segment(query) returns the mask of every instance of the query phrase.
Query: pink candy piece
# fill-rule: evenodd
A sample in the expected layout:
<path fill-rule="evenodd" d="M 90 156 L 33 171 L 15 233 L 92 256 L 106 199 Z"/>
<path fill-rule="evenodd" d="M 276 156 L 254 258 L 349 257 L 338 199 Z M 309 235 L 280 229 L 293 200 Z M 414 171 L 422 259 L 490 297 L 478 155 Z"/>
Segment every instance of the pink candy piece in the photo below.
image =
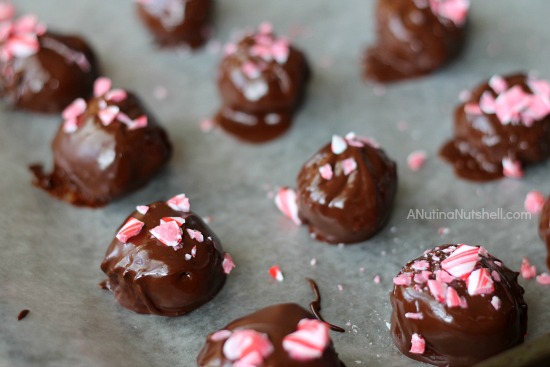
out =
<path fill-rule="evenodd" d="M 537 274 L 537 271 L 535 266 L 531 264 L 528 258 L 524 258 L 523 257 L 521 266 L 520 273 L 523 278 L 527 280 L 535 278 Z"/>
<path fill-rule="evenodd" d="M 475 103 L 466 103 L 464 106 L 464 110 L 467 114 L 474 115 L 482 115 L 483 112 L 479 104 Z"/>
<path fill-rule="evenodd" d="M 405 312 L 405 317 L 409 319 L 423 320 L 423 314 L 419 312 L 418 313 L 414 313 L 408 312 L 406 314 Z"/>
<path fill-rule="evenodd" d="M 202 119 L 199 124 L 201 131 L 207 133 L 211 131 L 215 128 L 216 124 L 213 120 L 209 119 Z"/>
<path fill-rule="evenodd" d="M 425 351 L 425 342 L 424 338 L 420 335 L 416 333 L 413 333 L 411 340 L 411 348 L 408 352 L 415 354 L 423 354 Z"/>
<path fill-rule="evenodd" d="M 253 330 L 244 329 L 240 330 L 236 330 L 225 342 L 223 346 L 223 353 L 226 358 L 234 362 L 233 367 L 250 367 L 262 365 L 264 359 L 270 355 L 274 349 L 267 335 Z"/>
<path fill-rule="evenodd" d="M 331 149 L 333 153 L 334 154 L 338 155 L 342 153 L 347 149 L 347 145 L 346 140 L 340 136 L 336 135 L 333 135 L 331 143 Z"/>
<path fill-rule="evenodd" d="M 479 248 L 477 247 L 461 244 L 451 255 L 441 262 L 441 267 L 445 270 L 452 275 L 456 277 L 461 277 L 466 276 L 472 272 L 476 265 L 479 259 Z"/>
<path fill-rule="evenodd" d="M 136 209 L 140 214 L 144 215 L 148 212 L 149 208 L 149 207 L 144 205 L 140 205 L 136 207 Z"/>
<path fill-rule="evenodd" d="M 375 148 L 379 148 L 380 144 L 373 139 L 368 137 L 361 136 L 357 136 L 354 132 L 350 132 L 346 134 L 345 139 L 348 145 L 361 148 L 367 145 L 372 147 Z"/>
<path fill-rule="evenodd" d="M 150 233 L 161 242 L 167 246 L 174 247 L 178 246 L 182 239 L 182 231 L 178 224 L 175 221 L 171 221 L 160 225 L 150 230 Z"/>
<path fill-rule="evenodd" d="M 243 64 L 241 68 L 243 72 L 248 78 L 253 79 L 258 77 L 262 74 L 259 68 L 255 63 L 248 61 Z"/>
<path fill-rule="evenodd" d="M 490 294 L 494 292 L 494 284 L 488 269 L 486 268 L 481 268 L 476 270 L 471 273 L 467 280 L 468 294 L 472 296 L 477 295 Z"/>
<path fill-rule="evenodd" d="M 166 202 L 168 206 L 174 210 L 179 211 L 186 212 L 186 213 L 190 211 L 190 205 L 189 200 L 186 196 L 186 195 L 182 193 L 173 197 Z"/>
<path fill-rule="evenodd" d="M 416 260 L 411 266 L 412 269 L 417 270 L 426 270 L 429 268 L 429 264 L 428 261 L 424 260 Z"/>
<path fill-rule="evenodd" d="M 457 279 L 444 270 L 440 270 L 442 269 L 435 271 L 436 279 L 437 281 L 443 282 L 448 284 Z"/>
<path fill-rule="evenodd" d="M 78 98 L 65 108 L 62 113 L 62 117 L 66 120 L 73 119 L 80 117 L 86 110 L 87 106 L 87 104 L 85 100 L 81 98 Z"/>
<path fill-rule="evenodd" d="M 114 106 L 108 106 L 105 108 L 99 110 L 98 112 L 98 116 L 104 126 L 107 126 L 111 124 L 115 119 L 119 113 L 121 109 L 117 106 L 112 105 Z"/>
<path fill-rule="evenodd" d="M 398 276 L 393 278 L 393 282 L 395 285 L 410 286 L 412 281 L 412 274 L 408 273 L 404 273 L 399 275 Z"/>
<path fill-rule="evenodd" d="M 463 26 L 467 20 L 470 3 L 469 0 L 430 0 L 430 5 L 432 10 L 435 14 L 439 16 L 450 20 L 457 26 Z"/>
<path fill-rule="evenodd" d="M 331 180 L 333 176 L 333 171 L 331 165 L 327 163 L 319 168 L 319 172 L 322 178 L 326 180 Z"/>
<path fill-rule="evenodd" d="M 447 284 L 440 282 L 436 280 L 431 279 L 429 280 L 428 281 L 428 287 L 432 295 L 438 302 L 443 303 L 445 302 L 446 298 L 447 288 L 448 288 Z"/>
<path fill-rule="evenodd" d="M 508 89 L 508 85 L 505 79 L 498 75 L 494 75 L 489 81 L 488 83 L 490 87 L 494 90 L 496 94 L 499 94 L 504 92 Z"/>
<path fill-rule="evenodd" d="M 99 77 L 94 83 L 94 96 L 97 97 L 101 97 L 105 95 L 105 94 L 109 92 L 112 86 L 112 82 L 109 78 L 103 77 Z"/>
<path fill-rule="evenodd" d="M 417 151 L 414 151 L 409 154 L 407 158 L 407 163 L 410 170 L 415 172 L 420 170 L 424 165 L 426 161 L 427 157 L 426 152 L 421 150 Z"/>
<path fill-rule="evenodd" d="M 191 229 L 186 229 L 186 230 L 190 237 L 200 243 L 201 243 L 204 241 L 204 237 L 202 233 L 200 231 Z"/>
<path fill-rule="evenodd" d="M 491 303 L 495 310 L 499 310 L 501 306 L 502 303 L 499 297 L 495 296 L 493 296 L 491 300 Z"/>
<path fill-rule="evenodd" d="M 380 275 L 375 275 L 375 278 L 374 276 L 373 280 L 375 284 L 379 284 L 381 283 L 381 279 Z"/>
<path fill-rule="evenodd" d="M 525 199 L 524 205 L 527 212 L 534 214 L 538 214 L 541 212 L 545 202 L 545 198 L 543 194 L 541 192 L 537 191 L 532 191 L 527 194 L 527 195 Z"/>
<path fill-rule="evenodd" d="M 161 224 L 165 224 L 169 222 L 176 222 L 177 225 L 181 227 L 185 222 L 186 222 L 184 218 L 180 217 L 162 217 L 160 221 Z"/>
<path fill-rule="evenodd" d="M 485 91 L 481 96 L 479 106 L 482 111 L 483 112 L 487 114 L 494 114 L 495 112 L 495 98 L 490 91 Z"/>
<path fill-rule="evenodd" d="M 271 277 L 280 282 L 281 282 L 284 280 L 284 276 L 279 266 L 278 265 L 274 265 L 268 271 Z"/>
<path fill-rule="evenodd" d="M 453 287 L 448 287 L 446 295 L 445 304 L 446 302 L 447 307 L 452 308 L 457 307 L 466 308 L 467 304 L 465 299 L 460 297 L 457 292 Z"/>
<path fill-rule="evenodd" d="M 10 20 L 15 16 L 16 10 L 14 5 L 8 2 L 1 2 L 0 5 L 0 21 L 3 21 Z"/>
<path fill-rule="evenodd" d="M 230 274 L 231 272 L 236 266 L 230 254 L 226 252 L 224 255 L 224 259 L 222 263 L 222 266 L 225 274 Z"/>
<path fill-rule="evenodd" d="M 541 285 L 550 285 L 550 274 L 546 273 L 542 273 L 536 277 L 536 281 Z"/>
<path fill-rule="evenodd" d="M 124 101 L 127 97 L 127 92 L 121 89 L 115 89 L 108 91 L 105 95 L 105 99 L 110 102 L 120 102 Z"/>
<path fill-rule="evenodd" d="M 503 173 L 505 177 L 514 178 L 519 178 L 523 177 L 523 172 L 521 164 L 519 161 L 510 159 L 511 158 L 506 158 L 502 159 Z"/>
<path fill-rule="evenodd" d="M 281 187 L 275 196 L 274 200 L 277 207 L 285 216 L 289 218 L 297 225 L 301 225 L 302 223 L 300 219 L 299 219 L 297 202 L 296 193 L 293 189 L 286 187 Z"/>
<path fill-rule="evenodd" d="M 357 163 L 354 158 L 350 158 L 343 160 L 341 164 L 342 164 L 343 171 L 346 176 L 350 174 L 357 169 Z"/>
<path fill-rule="evenodd" d="M 506 91 L 500 94 L 495 101 L 495 112 L 500 121 L 504 124 L 515 123 L 520 123 L 522 118 L 521 113 L 530 105 L 530 95 L 524 92 L 522 88 L 518 85 L 517 85 Z"/>
<path fill-rule="evenodd" d="M 273 25 L 269 22 L 264 22 L 259 25 L 258 30 L 260 34 L 269 34 L 273 33 Z"/>
<path fill-rule="evenodd" d="M 127 126 L 130 131 L 146 127 L 148 124 L 148 119 L 146 115 L 139 116 L 138 118 L 132 120 L 129 116 L 124 113 L 120 112 L 119 112 L 116 117 L 119 120 Z"/>
<path fill-rule="evenodd" d="M 231 336 L 232 332 L 228 330 L 219 330 L 210 335 L 209 339 L 215 342 L 216 342 L 228 339 Z"/>
<path fill-rule="evenodd" d="M 324 351 L 330 342 L 329 333 L 329 328 L 327 324 L 321 321 L 314 319 L 302 319 L 298 324 L 297 328 L 298 330 L 284 337 L 282 343 L 283 349 L 286 350 L 292 359 L 300 361 L 308 361 L 319 358 L 323 355 Z"/>
<path fill-rule="evenodd" d="M 144 222 L 138 220 L 134 218 L 130 218 L 123 226 L 119 231 L 116 236 L 117 239 L 123 243 L 127 243 L 130 238 L 135 236 L 139 234 L 144 226 Z"/>

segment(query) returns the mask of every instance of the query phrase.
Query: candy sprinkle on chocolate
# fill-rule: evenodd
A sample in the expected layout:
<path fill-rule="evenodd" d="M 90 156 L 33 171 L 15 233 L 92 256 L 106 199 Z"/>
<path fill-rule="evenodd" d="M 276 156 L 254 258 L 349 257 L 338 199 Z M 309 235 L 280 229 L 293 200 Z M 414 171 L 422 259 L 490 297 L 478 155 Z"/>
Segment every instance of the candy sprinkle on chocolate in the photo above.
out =
<path fill-rule="evenodd" d="M 281 282 L 284 280 L 284 276 L 279 266 L 277 265 L 275 265 L 271 267 L 268 272 L 272 278 L 280 282 Z"/>
<path fill-rule="evenodd" d="M 135 236 L 140 233 L 145 223 L 134 218 L 130 218 L 123 226 L 119 231 L 116 236 L 118 240 L 126 244 L 130 238 Z"/>

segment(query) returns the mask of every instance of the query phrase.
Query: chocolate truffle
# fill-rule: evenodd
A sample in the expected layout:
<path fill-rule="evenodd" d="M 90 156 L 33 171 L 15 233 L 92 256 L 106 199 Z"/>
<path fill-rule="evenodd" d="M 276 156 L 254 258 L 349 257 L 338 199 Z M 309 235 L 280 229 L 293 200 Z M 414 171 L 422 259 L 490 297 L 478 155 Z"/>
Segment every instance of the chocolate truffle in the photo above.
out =
<path fill-rule="evenodd" d="M 60 126 L 52 144 L 54 167 L 52 174 L 44 174 L 40 165 L 30 166 L 35 176 L 34 184 L 47 191 L 53 196 L 78 206 L 102 206 L 119 197 L 143 186 L 166 164 L 171 155 L 171 146 L 166 133 L 145 109 L 135 95 L 120 89 L 111 89 L 111 81 L 106 78 L 99 78 L 95 84 L 95 97 L 86 102 L 82 99 L 77 99 L 63 111 L 64 122 Z"/>
<path fill-rule="evenodd" d="M 454 137 L 441 148 L 440 155 L 453 166 L 456 174 L 461 178 L 477 181 L 487 181 L 507 177 L 522 177 L 523 173 L 522 167 L 542 161 L 550 156 L 550 82 L 533 77 L 518 74 L 504 77 L 494 76 L 487 82 L 483 83 L 465 96 L 465 101 L 456 108 L 454 118 Z"/>
<path fill-rule="evenodd" d="M 464 45 L 469 5 L 469 0 L 379 0 L 376 9 L 376 19 L 378 39 L 376 45 L 367 50 L 364 74 L 365 78 L 378 82 L 386 83 L 414 77 L 430 73 L 447 63 L 458 55 Z"/>
<path fill-rule="evenodd" d="M 278 367 L 344 367 L 333 347 L 329 334 L 329 326 L 325 323 L 314 318 L 312 314 L 297 304 L 288 303 L 270 306 L 232 322 L 220 330 L 208 335 L 206 343 L 199 355 L 197 360 L 200 367 L 208 367 L 219 366 L 230 367 L 235 366 Z"/>
<path fill-rule="evenodd" d="M 332 140 L 305 163 L 298 176 L 298 188 L 296 194 L 292 189 L 282 188 L 277 194 L 275 200 L 280 210 L 297 224 L 306 224 L 315 238 L 332 244 L 361 242 L 370 238 L 383 228 L 389 219 L 397 187 L 396 163 L 386 156 L 385 152 L 373 140 L 348 133 L 345 138 L 335 135 Z"/>
<path fill-rule="evenodd" d="M 541 213 L 540 217 L 539 228 L 539 233 L 541 237 L 546 243 L 548 253 L 547 258 L 547 266 L 550 270 L 550 196 L 546 201 Z"/>
<path fill-rule="evenodd" d="M 159 45 L 164 46 L 186 45 L 194 49 L 203 45 L 209 32 L 208 23 L 213 5 L 213 0 L 136 0 L 139 17 L 152 34 Z"/>
<path fill-rule="evenodd" d="M 225 48 L 225 54 L 219 67 L 218 78 L 218 86 L 223 104 L 216 117 L 216 122 L 226 131 L 245 141 L 257 143 L 273 139 L 281 135 L 290 127 L 293 113 L 302 103 L 310 70 L 304 54 L 290 45 L 287 39 L 275 37 L 271 24 L 263 23 L 257 33 L 247 35 L 237 43 L 229 43 Z"/>
<path fill-rule="evenodd" d="M 394 288 L 390 295 L 392 308 L 391 323 L 391 332 L 395 345 L 407 357 L 437 366 L 470 366 L 523 342 L 527 326 L 527 306 L 523 298 L 524 289 L 517 282 L 518 273 L 511 271 L 482 247 L 460 244 L 458 245 L 444 245 L 425 252 L 423 256 L 409 262 L 405 266 L 393 280 Z"/>
<path fill-rule="evenodd" d="M 102 271 L 109 277 L 103 285 L 113 293 L 117 302 L 132 311 L 143 314 L 154 314 L 164 316 L 180 316 L 188 313 L 209 301 L 222 289 L 227 275 L 234 266 L 229 254 L 223 252 L 220 241 L 200 217 L 190 211 L 189 199 L 183 194 L 179 194 L 166 202 L 158 202 L 145 206 L 140 206 L 127 218 L 110 245 L 101 266 Z"/>
<path fill-rule="evenodd" d="M 16 108 L 37 112 L 50 113 L 60 112 L 75 99 L 80 97 L 87 98 L 91 95 L 94 81 L 97 77 L 98 69 L 93 51 L 84 39 L 77 36 L 63 35 L 47 31 L 46 26 L 38 22 L 35 16 L 27 15 L 13 20 L 13 11 L 9 12 L 9 6 L 2 6 L 0 13 L 0 94 L 9 106 Z"/>

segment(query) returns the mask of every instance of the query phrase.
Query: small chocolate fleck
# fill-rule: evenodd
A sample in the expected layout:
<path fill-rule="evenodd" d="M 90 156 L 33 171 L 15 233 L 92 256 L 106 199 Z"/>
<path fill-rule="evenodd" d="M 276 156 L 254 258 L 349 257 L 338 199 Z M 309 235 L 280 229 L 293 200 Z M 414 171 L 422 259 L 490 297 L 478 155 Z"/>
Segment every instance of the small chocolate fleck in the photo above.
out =
<path fill-rule="evenodd" d="M 20 321 L 26 317 L 30 312 L 30 310 L 26 309 L 24 309 L 20 311 L 17 317 L 17 320 Z"/>

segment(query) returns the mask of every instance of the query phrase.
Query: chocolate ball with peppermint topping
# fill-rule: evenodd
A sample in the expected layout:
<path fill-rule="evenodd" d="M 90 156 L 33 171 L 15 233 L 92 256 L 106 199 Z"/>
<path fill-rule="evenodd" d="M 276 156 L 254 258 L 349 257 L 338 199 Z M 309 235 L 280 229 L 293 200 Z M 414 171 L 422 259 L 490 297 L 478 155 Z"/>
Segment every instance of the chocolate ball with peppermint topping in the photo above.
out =
<path fill-rule="evenodd" d="M 527 305 L 523 298 L 524 291 L 517 281 L 518 273 L 509 269 L 498 259 L 489 254 L 483 246 L 457 245 L 443 245 L 427 251 L 422 256 L 407 263 L 393 280 L 394 287 L 389 297 L 392 305 L 391 332 L 395 345 L 407 357 L 437 366 L 470 366 L 523 342 L 527 327 Z"/>
<path fill-rule="evenodd" d="M 396 163 L 389 158 L 376 142 L 371 139 L 357 136 L 352 132 L 343 137 L 334 135 L 332 141 L 316 153 L 304 164 L 297 178 L 298 184 L 297 191 L 286 188 L 281 188 L 274 199 L 280 210 L 297 224 L 306 224 L 314 238 L 332 244 L 361 242 L 370 238 L 380 231 L 389 220 L 397 188 L 397 178 Z"/>
<path fill-rule="evenodd" d="M 197 359 L 199 367 L 215 366 L 234 367 L 241 366 L 280 367 L 345 367 L 339 359 L 329 335 L 329 325 L 319 320 L 315 319 L 314 315 L 297 304 L 288 303 L 270 306 L 233 321 L 221 329 L 208 335 L 206 342 Z"/>
<path fill-rule="evenodd" d="M 234 266 L 231 256 L 223 251 L 220 241 L 200 216 L 190 211 L 189 200 L 183 193 L 166 201 L 138 206 L 119 228 L 116 235 L 106 252 L 101 268 L 108 278 L 103 284 L 105 288 L 111 291 L 119 304 L 137 313 L 167 316 L 178 316 L 186 314 L 212 299 L 222 288 L 228 275 Z"/>
<path fill-rule="evenodd" d="M 223 104 L 214 119 L 227 132 L 247 142 L 259 143 L 274 139 L 287 131 L 291 124 L 294 112 L 301 106 L 305 95 L 306 86 L 310 73 L 310 69 L 304 54 L 290 44 L 286 38 L 275 36 L 271 24 L 265 23 L 259 26 L 258 32 L 247 34 L 239 41 L 225 45 L 224 56 L 219 67 L 217 81 Z"/>
<path fill-rule="evenodd" d="M 44 113 L 53 113 L 61 111 L 76 98 L 88 98 L 92 93 L 93 84 L 98 75 L 98 67 L 95 55 L 88 43 L 82 37 L 71 35 L 64 35 L 48 31 L 45 25 L 39 22 L 34 15 L 25 15 L 15 19 L 15 9 L 10 3 L 0 6 L 0 94 L 7 104 L 15 108 Z"/>
<path fill-rule="evenodd" d="M 89 100 L 77 99 L 63 111 L 63 120 L 52 143 L 54 167 L 52 173 L 44 173 L 41 165 L 30 166 L 35 176 L 34 184 L 57 198 L 78 206 L 96 207 L 105 205 L 112 201 L 145 185 L 170 160 L 172 148 L 165 131 L 145 108 L 134 94 L 121 89 L 112 89 L 111 81 L 106 78 L 98 78 L 94 85 L 94 97 Z"/>
<path fill-rule="evenodd" d="M 138 14 L 141 20 L 152 34 L 160 46 L 178 46 L 185 45 L 193 49 L 197 48 L 203 45 L 207 38 L 210 32 L 209 25 L 209 21 L 213 5 L 213 0 L 136 0 Z"/>
<path fill-rule="evenodd" d="M 522 178 L 524 167 L 544 161 L 550 157 L 550 82 L 531 75 L 515 74 L 502 77 L 496 75 L 469 92 L 464 93 L 463 102 L 456 108 L 454 116 L 454 137 L 443 146 L 440 151 L 442 158 L 452 165 L 456 174 L 462 178 L 475 181 L 488 181 L 505 177 Z"/>

